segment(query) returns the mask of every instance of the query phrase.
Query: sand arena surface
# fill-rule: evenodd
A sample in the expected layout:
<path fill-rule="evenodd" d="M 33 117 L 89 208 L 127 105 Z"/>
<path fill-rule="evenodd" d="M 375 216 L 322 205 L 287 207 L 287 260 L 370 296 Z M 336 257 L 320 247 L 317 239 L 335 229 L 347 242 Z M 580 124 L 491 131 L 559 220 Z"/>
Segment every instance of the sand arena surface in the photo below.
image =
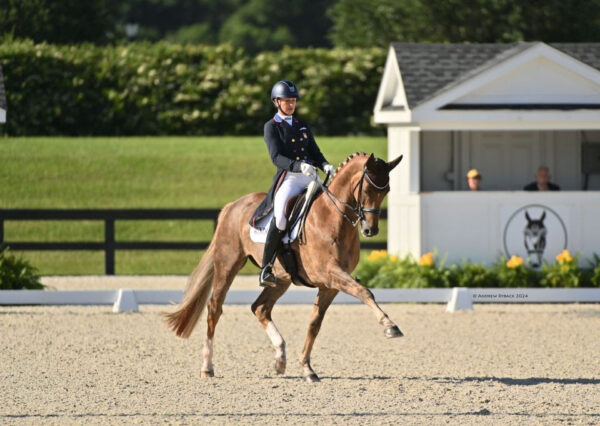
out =
<path fill-rule="evenodd" d="M 273 353 L 268 338 L 246 306 L 225 306 L 215 339 L 215 379 L 200 379 L 201 347 L 205 330 L 204 317 L 189 340 L 178 339 L 163 326 L 159 313 L 165 306 L 142 306 L 140 314 L 113 314 L 110 307 L 0 307 L 0 424 L 357 424 L 600 424 L 600 305 L 476 305 L 473 312 L 446 314 L 443 305 L 382 305 L 407 336 L 387 341 L 368 307 L 335 305 L 328 311 L 313 352 L 312 365 L 323 381 L 316 384 L 303 383 L 298 359 L 312 306 L 275 306 L 274 320 L 287 341 L 288 367 L 285 375 L 277 377 L 272 367 Z"/>

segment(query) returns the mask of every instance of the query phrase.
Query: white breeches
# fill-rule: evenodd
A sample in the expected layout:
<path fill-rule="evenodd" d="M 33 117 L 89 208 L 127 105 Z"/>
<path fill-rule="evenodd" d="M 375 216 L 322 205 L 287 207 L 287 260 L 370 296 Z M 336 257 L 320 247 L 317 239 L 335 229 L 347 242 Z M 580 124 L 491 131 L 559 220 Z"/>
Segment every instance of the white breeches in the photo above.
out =
<path fill-rule="evenodd" d="M 287 220 L 285 216 L 285 209 L 287 201 L 293 196 L 298 194 L 309 185 L 313 178 L 312 178 L 301 173 L 288 172 L 275 194 L 274 201 L 274 214 L 276 226 L 280 230 L 284 230 L 287 224 Z"/>

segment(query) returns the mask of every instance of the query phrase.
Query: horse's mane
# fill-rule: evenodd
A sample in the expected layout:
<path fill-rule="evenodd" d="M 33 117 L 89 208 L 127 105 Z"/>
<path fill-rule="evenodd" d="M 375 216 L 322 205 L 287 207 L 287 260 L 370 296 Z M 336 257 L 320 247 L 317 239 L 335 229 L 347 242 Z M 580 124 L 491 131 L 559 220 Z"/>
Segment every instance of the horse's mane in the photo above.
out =
<path fill-rule="evenodd" d="M 369 177 L 378 184 L 382 186 L 389 182 L 389 178 L 387 177 L 387 173 L 385 173 L 385 179 L 388 179 L 384 182 L 378 182 L 380 179 L 379 174 L 383 173 L 383 171 L 387 172 L 387 164 L 385 161 L 375 157 L 374 164 L 374 170 L 368 170 Z M 367 157 L 372 155 L 364 152 L 356 152 L 351 154 L 340 164 L 336 170 L 335 176 L 349 163 L 354 159 L 360 157 Z"/>
<path fill-rule="evenodd" d="M 356 157 L 363 156 L 367 156 L 371 155 L 364 152 L 356 152 L 354 153 L 349 155 L 343 162 L 339 164 L 338 168 L 336 170 L 336 174 L 348 163 L 353 159 Z"/>

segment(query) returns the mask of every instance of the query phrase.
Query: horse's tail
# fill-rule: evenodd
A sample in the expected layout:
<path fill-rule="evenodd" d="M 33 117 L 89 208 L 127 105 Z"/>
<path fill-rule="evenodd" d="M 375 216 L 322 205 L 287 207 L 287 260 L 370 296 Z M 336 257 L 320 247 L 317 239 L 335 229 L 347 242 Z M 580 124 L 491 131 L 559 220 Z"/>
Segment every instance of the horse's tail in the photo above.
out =
<path fill-rule="evenodd" d="M 191 334 L 206 305 L 212 287 L 214 272 L 214 238 L 202 259 L 189 278 L 182 303 L 177 310 L 171 313 L 164 313 L 163 315 L 168 326 L 178 336 L 184 338 L 188 338 Z"/>

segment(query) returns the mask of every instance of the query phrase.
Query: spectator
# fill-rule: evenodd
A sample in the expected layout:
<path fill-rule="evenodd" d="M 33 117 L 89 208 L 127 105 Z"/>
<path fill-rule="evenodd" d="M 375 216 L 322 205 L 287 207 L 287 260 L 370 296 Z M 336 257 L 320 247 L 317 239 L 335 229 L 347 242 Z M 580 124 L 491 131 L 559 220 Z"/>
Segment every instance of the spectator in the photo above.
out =
<path fill-rule="evenodd" d="M 548 167 L 544 166 L 540 166 L 537 170 L 535 176 L 535 181 L 528 184 L 522 190 L 529 191 L 556 191 L 561 190 L 559 186 L 549 181 L 551 177 Z"/>
<path fill-rule="evenodd" d="M 468 171 L 466 176 L 468 185 L 470 191 L 478 191 L 481 189 L 480 186 L 480 182 L 482 177 L 478 170 L 474 168 Z"/>

